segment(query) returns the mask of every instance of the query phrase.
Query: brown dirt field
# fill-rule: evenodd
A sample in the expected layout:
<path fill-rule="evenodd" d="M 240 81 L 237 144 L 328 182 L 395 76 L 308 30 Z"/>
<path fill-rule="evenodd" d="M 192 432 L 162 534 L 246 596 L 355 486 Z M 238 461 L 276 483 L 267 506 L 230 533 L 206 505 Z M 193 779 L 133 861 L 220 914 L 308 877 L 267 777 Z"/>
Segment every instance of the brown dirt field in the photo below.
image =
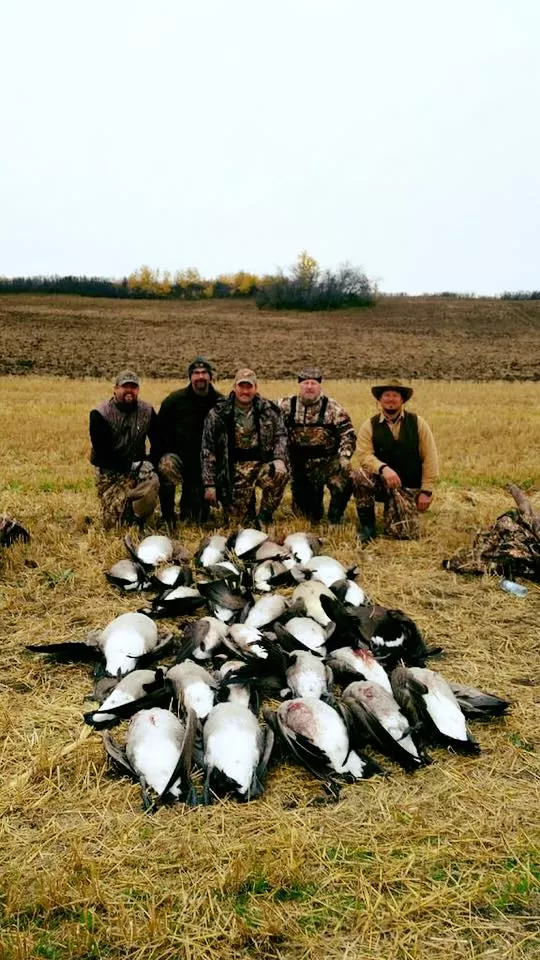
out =
<path fill-rule="evenodd" d="M 222 378 L 230 377 L 239 366 L 252 365 L 263 378 L 289 378 L 307 360 L 321 364 L 327 377 L 349 378 L 387 376 L 390 371 L 402 377 L 451 380 L 540 380 L 540 301 L 501 301 L 496 299 L 383 297 L 373 309 L 312 313 L 259 311 L 252 302 L 211 301 L 188 303 L 149 301 L 121 301 L 70 296 L 6 295 L 0 297 L 0 374 L 50 374 L 77 377 L 112 377 L 121 367 L 133 366 L 146 377 L 183 377 L 190 358 L 201 353 L 211 358 Z"/>

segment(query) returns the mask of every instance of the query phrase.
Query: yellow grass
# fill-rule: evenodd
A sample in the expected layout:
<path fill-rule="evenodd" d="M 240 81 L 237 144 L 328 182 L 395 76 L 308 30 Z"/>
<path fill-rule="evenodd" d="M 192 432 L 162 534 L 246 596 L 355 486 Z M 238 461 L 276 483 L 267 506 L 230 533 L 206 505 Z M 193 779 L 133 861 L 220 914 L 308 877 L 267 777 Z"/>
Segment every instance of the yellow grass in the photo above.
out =
<path fill-rule="evenodd" d="M 228 801 L 206 810 L 161 809 L 153 818 L 142 814 L 137 786 L 110 776 L 99 737 L 80 720 L 91 685 L 88 666 L 53 666 L 25 652 L 25 643 L 75 637 L 140 604 L 140 598 L 118 596 L 106 583 L 102 570 L 124 554 L 119 536 L 102 532 L 88 459 L 87 422 L 89 408 L 109 392 L 106 382 L 24 377 L 0 379 L 0 402 L 3 415 L 0 508 L 25 521 L 34 536 L 31 544 L 6 550 L 0 583 L 0 636 L 3 669 L 0 675 L 0 958 L 104 958 L 208 960 L 228 957 L 374 960 L 528 958 L 539 956 L 540 866 L 538 853 L 539 647 L 540 588 L 531 584 L 525 601 L 504 594 L 491 577 L 471 581 L 441 570 L 441 559 L 471 541 L 474 531 L 511 505 L 501 486 L 510 480 L 528 485 L 538 510 L 540 387 L 537 383 L 415 383 L 417 408 L 434 427 L 442 459 L 442 480 L 419 543 L 397 543 L 381 538 L 364 551 L 355 547 L 353 506 L 341 531 L 321 530 L 338 559 L 360 563 L 362 582 L 379 601 L 404 608 L 419 624 L 430 643 L 443 645 L 447 655 L 439 664 L 445 675 L 509 697 L 514 704 L 508 718 L 474 729 L 483 748 L 480 758 L 461 758 L 436 750 L 433 765 L 411 776 L 386 763 L 389 777 L 345 787 L 338 805 L 319 805 L 320 786 L 293 765 L 272 768 L 263 800 L 244 806 Z M 345 403 L 357 425 L 374 410 L 367 383 L 329 382 L 326 389 Z M 142 394 L 157 404 L 176 383 L 162 381 L 145 383 Z M 286 499 L 278 519 L 279 533 L 296 527 Z M 291 383 L 263 383 L 262 393 L 273 398 L 291 390 Z M 181 537 L 194 549 L 202 531 L 186 527 Z"/>

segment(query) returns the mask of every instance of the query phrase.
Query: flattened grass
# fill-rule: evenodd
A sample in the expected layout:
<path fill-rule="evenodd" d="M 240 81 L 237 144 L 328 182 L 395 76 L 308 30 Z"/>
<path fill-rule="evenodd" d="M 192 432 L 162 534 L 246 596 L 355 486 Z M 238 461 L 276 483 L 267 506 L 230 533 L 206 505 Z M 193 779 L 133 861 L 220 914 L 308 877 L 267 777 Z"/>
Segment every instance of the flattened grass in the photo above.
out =
<path fill-rule="evenodd" d="M 286 763 L 272 767 L 263 800 L 244 806 L 229 801 L 188 812 L 179 807 L 143 816 L 137 786 L 110 776 L 99 736 L 81 723 L 85 700 L 91 689 L 89 666 L 49 664 L 25 652 L 25 643 L 68 639 L 140 605 L 140 598 L 120 596 L 106 584 L 102 571 L 123 553 L 120 536 L 102 532 L 87 454 L 87 410 L 109 391 L 105 382 L 29 378 L 0 379 L 0 399 L 5 416 L 4 453 L 0 468 L 1 508 L 20 517 L 34 534 L 30 546 L 16 545 L 5 554 L 0 583 L 2 670 L 0 677 L 0 956 L 20 960 L 36 957 L 218 960 L 222 957 L 269 958 L 498 958 L 537 957 L 540 890 L 538 811 L 540 589 L 531 584 L 525 601 L 501 593 L 494 578 L 464 579 L 441 570 L 442 558 L 471 540 L 473 532 L 512 504 L 499 485 L 510 480 L 528 485 L 537 508 L 540 459 L 537 446 L 540 388 L 537 384 L 416 383 L 417 406 L 435 428 L 444 476 L 418 543 L 397 543 L 380 538 L 364 551 L 355 547 L 353 506 L 342 530 L 322 529 L 329 550 L 344 562 L 360 564 L 362 582 L 379 601 L 404 608 L 420 625 L 430 643 L 443 646 L 447 655 L 438 665 L 445 675 L 509 697 L 514 703 L 508 718 L 473 728 L 483 748 L 479 758 L 464 758 L 434 749 L 434 764 L 410 776 L 387 762 L 388 777 L 344 788 L 338 805 L 324 804 L 320 787 L 306 773 Z M 356 424 L 372 412 L 368 384 L 337 382 L 327 388 L 347 405 Z M 149 383 L 142 389 L 156 404 L 176 383 Z M 277 521 L 280 533 L 299 526 L 285 501 Z M 264 383 L 262 391 L 273 398 L 291 389 L 290 383 Z M 181 537 L 194 549 L 202 531 L 186 527 Z"/>

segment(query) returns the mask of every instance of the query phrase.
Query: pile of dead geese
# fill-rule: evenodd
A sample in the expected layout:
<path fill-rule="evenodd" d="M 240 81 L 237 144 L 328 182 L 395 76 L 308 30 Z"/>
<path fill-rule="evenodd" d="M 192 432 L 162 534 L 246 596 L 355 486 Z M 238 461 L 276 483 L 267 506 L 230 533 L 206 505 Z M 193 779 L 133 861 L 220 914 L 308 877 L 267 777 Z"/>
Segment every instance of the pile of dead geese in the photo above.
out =
<path fill-rule="evenodd" d="M 193 561 L 179 542 L 156 534 L 135 544 L 126 536 L 127 559 L 120 560 L 105 574 L 110 584 L 125 592 L 155 591 L 154 598 L 137 612 L 124 613 L 79 641 L 27 647 L 61 661 L 96 660 L 93 698 L 100 705 L 83 719 L 99 731 L 114 767 L 140 782 L 145 809 L 177 800 L 193 805 L 201 801 L 192 776 L 195 767 L 204 771 L 203 803 L 229 794 L 243 801 L 260 798 L 268 763 L 286 755 L 321 781 L 329 798 L 338 798 L 341 783 L 365 779 L 384 770 L 373 754 L 380 754 L 410 772 L 432 761 L 426 751 L 436 746 L 467 754 L 478 754 L 480 747 L 468 728 L 469 721 L 504 715 L 510 703 L 502 698 L 448 680 L 425 664 L 443 650 L 428 647 L 417 625 L 403 611 L 379 606 L 367 597 L 357 578 L 358 572 L 321 553 L 323 541 L 309 533 L 295 532 L 277 543 L 261 530 L 243 529 L 229 536 L 213 535 L 202 541 Z M 108 730 L 128 718 L 129 724 L 123 745 Z M 159 630 L 156 620 L 174 620 L 177 633 Z"/>

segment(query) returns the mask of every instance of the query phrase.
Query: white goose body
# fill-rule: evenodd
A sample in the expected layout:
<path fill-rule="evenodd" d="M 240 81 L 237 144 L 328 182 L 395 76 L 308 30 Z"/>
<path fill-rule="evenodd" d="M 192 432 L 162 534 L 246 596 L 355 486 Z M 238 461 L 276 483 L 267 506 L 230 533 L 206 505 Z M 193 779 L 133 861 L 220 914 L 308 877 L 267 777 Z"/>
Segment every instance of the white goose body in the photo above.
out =
<path fill-rule="evenodd" d="M 411 676 L 425 685 L 428 691 L 423 696 L 427 710 L 436 726 L 444 736 L 466 742 L 469 738 L 465 717 L 449 684 L 441 674 L 426 668 L 411 667 L 407 669 Z"/>
<path fill-rule="evenodd" d="M 206 768 L 217 768 L 238 785 L 240 794 L 245 795 L 248 791 L 261 756 L 262 744 L 262 731 L 254 714 L 247 707 L 231 702 L 216 704 L 208 717 L 203 729 L 204 748 L 204 760 Z"/>
<path fill-rule="evenodd" d="M 134 770 L 151 787 L 161 796 L 178 762 L 183 744 L 185 732 L 184 724 L 173 714 L 161 708 L 154 707 L 149 710 L 142 710 L 135 715 L 130 722 L 126 742 L 126 756 Z M 170 791 L 174 796 L 179 797 L 180 785 L 179 780 L 171 786 Z"/>
<path fill-rule="evenodd" d="M 367 764 L 358 755 L 355 751 L 350 749 L 349 738 L 345 724 L 339 714 L 330 706 L 320 699 L 308 698 L 298 698 L 280 705 L 277 712 L 289 730 L 310 740 L 328 759 L 330 765 L 335 772 L 340 774 L 349 773 L 357 779 L 361 779 Z"/>
<path fill-rule="evenodd" d="M 186 709 L 193 709 L 198 719 L 203 719 L 208 715 L 214 704 L 216 682 L 205 668 L 191 660 L 186 660 L 170 668 L 167 672 L 167 679 L 171 681 L 175 690 L 178 699 L 182 701 Z"/>
<path fill-rule="evenodd" d="M 123 614 L 113 620 L 105 627 L 100 636 L 99 645 L 106 660 L 106 671 L 112 676 L 123 675 L 133 671 L 136 666 L 137 659 L 154 648 L 158 641 L 158 631 L 155 622 L 149 617 L 144 614 L 134 612 Z"/>

